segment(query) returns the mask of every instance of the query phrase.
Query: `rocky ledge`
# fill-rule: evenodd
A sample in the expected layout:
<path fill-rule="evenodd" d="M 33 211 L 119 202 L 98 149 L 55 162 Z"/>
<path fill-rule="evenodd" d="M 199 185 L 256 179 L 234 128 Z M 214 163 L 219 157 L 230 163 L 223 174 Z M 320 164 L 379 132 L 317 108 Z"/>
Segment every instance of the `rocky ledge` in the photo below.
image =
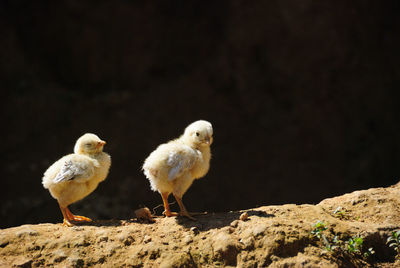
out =
<path fill-rule="evenodd" d="M 94 266 L 99 267 L 213 267 L 218 266 L 257 267 L 394 267 L 400 267 L 397 251 L 386 243 L 388 238 L 396 231 L 400 229 L 400 183 L 387 188 L 376 188 L 354 192 L 337 197 L 326 199 L 316 205 L 300 205 L 290 204 L 278 206 L 265 206 L 247 210 L 222 213 L 209 213 L 205 215 L 197 216 L 197 221 L 192 221 L 185 218 L 156 218 L 154 223 L 141 222 L 137 219 L 125 220 L 98 221 L 91 224 L 72 227 L 65 227 L 60 224 L 52 224 L 26 225 L 0 230 L 0 267 L 39 267 L 43 266 L 80 267 Z"/>

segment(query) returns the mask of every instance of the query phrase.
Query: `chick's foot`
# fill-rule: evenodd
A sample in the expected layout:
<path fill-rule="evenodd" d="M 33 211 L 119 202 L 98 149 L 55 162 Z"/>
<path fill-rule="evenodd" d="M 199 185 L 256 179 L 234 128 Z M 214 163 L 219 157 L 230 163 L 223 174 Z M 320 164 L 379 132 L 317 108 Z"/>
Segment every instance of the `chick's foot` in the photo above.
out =
<path fill-rule="evenodd" d="M 67 207 L 65 210 L 68 220 L 78 222 L 89 222 L 93 221 L 89 218 L 82 216 L 80 216 L 72 214 L 72 213 Z"/>
<path fill-rule="evenodd" d="M 190 213 L 186 211 L 181 211 L 179 214 L 179 216 L 183 216 L 188 218 L 194 221 L 195 221 L 197 220 L 193 217 L 192 217 Z"/>
<path fill-rule="evenodd" d="M 165 210 L 162 214 L 166 216 L 167 217 L 177 216 L 180 215 L 176 212 L 172 212 L 169 210 Z"/>
<path fill-rule="evenodd" d="M 74 216 L 70 219 L 73 221 L 78 222 L 92 222 L 92 219 L 91 219 L 87 217 L 75 215 L 72 215 Z"/>
<path fill-rule="evenodd" d="M 71 227 L 75 225 L 68 220 L 64 218 L 63 223 L 62 225 L 67 227 Z"/>

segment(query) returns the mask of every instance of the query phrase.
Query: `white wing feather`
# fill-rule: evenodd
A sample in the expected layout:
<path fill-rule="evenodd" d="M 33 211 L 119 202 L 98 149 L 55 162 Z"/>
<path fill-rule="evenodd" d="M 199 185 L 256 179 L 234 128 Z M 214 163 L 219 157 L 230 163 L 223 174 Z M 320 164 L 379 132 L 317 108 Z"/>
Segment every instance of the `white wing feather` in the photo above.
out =
<path fill-rule="evenodd" d="M 167 163 L 167 165 L 171 167 L 168 173 L 168 180 L 171 181 L 178 177 L 182 176 L 181 175 L 192 167 L 195 161 L 196 156 L 197 156 L 195 151 L 189 147 L 179 151 L 171 151 L 168 156 Z"/>
<path fill-rule="evenodd" d="M 89 178 L 93 175 L 94 169 L 89 163 L 81 161 L 83 162 L 78 161 L 68 160 L 63 165 L 57 175 L 53 181 L 54 183 L 58 183 L 64 181 L 73 180 L 73 179 L 78 181 L 81 182 L 85 181 L 85 179 Z"/>

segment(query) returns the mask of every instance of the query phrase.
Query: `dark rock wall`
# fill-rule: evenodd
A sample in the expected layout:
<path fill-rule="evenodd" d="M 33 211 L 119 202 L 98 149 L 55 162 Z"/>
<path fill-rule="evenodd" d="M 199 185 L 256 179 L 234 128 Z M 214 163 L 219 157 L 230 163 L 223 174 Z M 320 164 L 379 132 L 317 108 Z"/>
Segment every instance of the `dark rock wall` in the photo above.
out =
<path fill-rule="evenodd" d="M 2 168 L 0 214 L 2 226 L 61 220 L 61 214 L 56 203 L 41 185 L 41 175 L 50 164 L 63 155 L 71 152 L 76 139 L 85 132 L 94 132 L 107 141 L 106 150 L 112 155 L 113 163 L 108 180 L 102 183 L 93 195 L 73 207 L 77 213 L 98 218 L 128 218 L 139 205 L 153 207 L 161 203 L 160 195 L 152 192 L 141 170 L 141 163 L 157 145 L 180 135 L 187 124 L 198 119 L 206 119 L 213 123 L 215 136 L 211 169 L 206 177 L 196 182 L 183 198 L 188 208 L 195 211 L 226 211 L 271 204 L 292 203 L 311 203 L 355 189 L 388 185 L 398 182 L 400 174 L 399 61 L 400 33 L 398 1 L 367 2 L 363 1 L 174 1 L 156 3 L 124 0 L 114 1 L 41 1 L 8 0 L 0 2 L 0 69 L 2 105 Z"/>

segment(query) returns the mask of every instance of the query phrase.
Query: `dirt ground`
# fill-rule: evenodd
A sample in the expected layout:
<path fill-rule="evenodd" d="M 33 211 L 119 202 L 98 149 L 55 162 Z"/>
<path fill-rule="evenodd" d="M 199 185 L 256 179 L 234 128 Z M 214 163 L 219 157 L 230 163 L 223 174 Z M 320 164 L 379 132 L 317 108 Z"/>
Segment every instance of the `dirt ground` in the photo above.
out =
<path fill-rule="evenodd" d="M 396 252 L 385 244 L 390 232 L 400 229 L 400 183 L 387 188 L 376 188 L 359 191 L 324 200 L 316 205 L 302 204 L 304 205 L 289 204 L 278 206 L 265 206 L 243 211 L 234 211 L 196 216 L 197 220 L 193 221 L 185 218 L 166 218 L 157 216 L 154 223 L 141 222 L 136 218 L 125 220 L 95 221 L 88 225 L 65 227 L 60 224 L 51 224 L 25 225 L 0 230 L 0 267 L 85 267 L 89 266 L 102 267 L 199 267 L 233 266 L 244 267 L 399 267 L 400 261 L 395 258 Z M 322 232 L 329 243 L 336 234 L 343 243 L 353 236 L 363 237 L 363 245 L 360 253 L 351 254 L 338 250 L 327 251 L 325 243 L 311 234 L 317 221 L 323 221 L 327 229 Z M 376 252 L 366 258 L 361 255 L 371 247 Z M 244 211 L 248 216 L 247 220 L 243 215 Z"/>

